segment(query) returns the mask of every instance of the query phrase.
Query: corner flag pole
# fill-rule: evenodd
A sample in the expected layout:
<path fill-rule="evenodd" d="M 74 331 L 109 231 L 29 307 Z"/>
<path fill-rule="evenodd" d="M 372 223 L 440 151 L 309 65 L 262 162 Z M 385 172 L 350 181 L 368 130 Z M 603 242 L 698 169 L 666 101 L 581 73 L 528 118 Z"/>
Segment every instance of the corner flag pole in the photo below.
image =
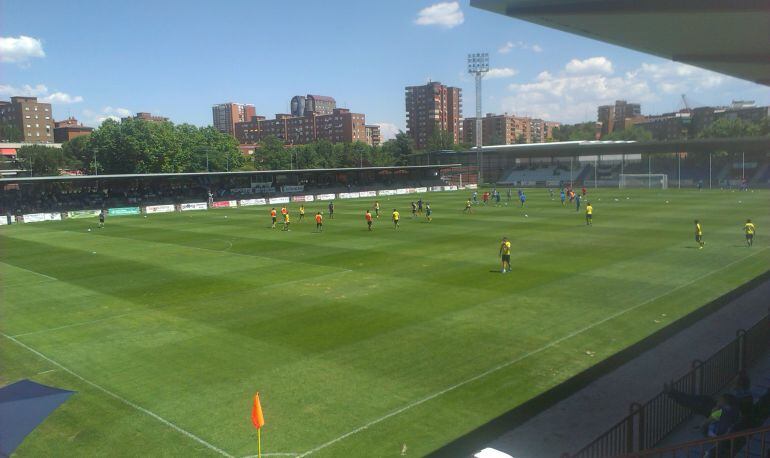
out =
<path fill-rule="evenodd" d="M 257 392 L 254 397 L 251 415 L 253 424 L 257 431 L 258 441 L 258 458 L 261 458 L 261 429 L 265 422 L 260 402 L 259 393 Z"/>

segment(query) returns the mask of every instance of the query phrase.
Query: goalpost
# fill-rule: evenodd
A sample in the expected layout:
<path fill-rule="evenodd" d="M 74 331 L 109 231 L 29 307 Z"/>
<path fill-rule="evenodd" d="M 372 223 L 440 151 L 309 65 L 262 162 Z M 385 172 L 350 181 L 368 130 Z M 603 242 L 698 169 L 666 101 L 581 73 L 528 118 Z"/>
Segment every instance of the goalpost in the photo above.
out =
<path fill-rule="evenodd" d="M 646 188 L 667 189 L 668 187 L 668 178 L 667 174 L 619 174 L 619 188 L 641 188 L 648 187 Z"/>

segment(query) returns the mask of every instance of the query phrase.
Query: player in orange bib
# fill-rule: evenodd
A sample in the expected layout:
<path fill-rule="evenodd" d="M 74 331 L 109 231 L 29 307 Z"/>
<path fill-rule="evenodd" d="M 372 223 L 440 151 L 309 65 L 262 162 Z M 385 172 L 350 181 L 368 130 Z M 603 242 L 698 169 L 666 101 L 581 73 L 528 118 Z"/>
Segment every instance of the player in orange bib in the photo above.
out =
<path fill-rule="evenodd" d="M 271 228 L 274 229 L 275 229 L 276 225 L 277 213 L 275 208 L 272 208 L 270 212 L 271 220 L 272 218 L 272 223 Z"/>
<path fill-rule="evenodd" d="M 323 229 L 323 218 L 322 213 L 318 212 L 315 216 L 316 226 L 316 231 L 322 231 Z"/>
<path fill-rule="evenodd" d="M 367 223 L 368 229 L 370 231 L 372 231 L 372 216 L 369 210 L 367 209 L 365 213 L 365 219 Z"/>

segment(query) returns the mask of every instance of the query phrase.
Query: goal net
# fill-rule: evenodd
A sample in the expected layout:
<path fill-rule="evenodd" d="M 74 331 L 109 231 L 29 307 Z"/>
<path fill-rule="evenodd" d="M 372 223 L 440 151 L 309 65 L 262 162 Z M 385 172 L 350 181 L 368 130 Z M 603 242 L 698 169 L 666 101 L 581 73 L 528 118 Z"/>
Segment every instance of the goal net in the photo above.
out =
<path fill-rule="evenodd" d="M 620 174 L 619 179 L 619 188 L 645 188 L 668 189 L 668 176 L 665 174 Z"/>

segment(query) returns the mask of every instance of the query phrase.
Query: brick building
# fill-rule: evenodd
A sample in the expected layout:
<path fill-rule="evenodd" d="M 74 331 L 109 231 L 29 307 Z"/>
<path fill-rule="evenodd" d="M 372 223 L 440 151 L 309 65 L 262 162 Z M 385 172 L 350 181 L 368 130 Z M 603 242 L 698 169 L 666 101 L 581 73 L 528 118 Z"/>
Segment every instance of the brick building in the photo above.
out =
<path fill-rule="evenodd" d="M 218 131 L 235 136 L 235 123 L 248 122 L 256 115 L 255 107 L 249 104 L 229 103 L 224 103 L 212 106 L 213 125 Z"/>
<path fill-rule="evenodd" d="M 599 106 L 597 112 L 597 118 L 598 122 L 602 123 L 602 136 L 607 135 L 615 131 L 621 131 L 625 129 L 627 125 L 633 124 L 626 121 L 629 117 L 638 119 L 641 115 L 640 103 L 629 103 L 624 100 L 617 100 L 614 105 Z"/>
<path fill-rule="evenodd" d="M 489 113 L 482 119 L 482 145 L 498 145 L 522 143 L 538 143 L 550 140 L 553 136 L 553 128 L 558 127 L 560 123 L 534 118 L 508 115 L 496 115 Z M 475 144 L 476 118 L 465 118 L 463 122 L 463 143 Z"/>
<path fill-rule="evenodd" d="M 52 114 L 51 103 L 39 103 L 36 97 L 25 97 L 17 96 L 11 97 L 11 101 L 0 101 L 0 123 L 12 125 L 18 129 L 21 135 L 21 142 L 30 143 L 54 143 L 54 123 Z"/>
<path fill-rule="evenodd" d="M 54 123 L 54 141 L 57 143 L 63 143 L 77 137 L 90 134 L 94 128 L 85 126 L 77 121 L 77 119 L 73 117 L 68 118 Z"/>
<path fill-rule="evenodd" d="M 419 86 L 410 86 L 405 88 L 406 126 L 408 135 L 413 139 L 416 149 L 424 149 L 436 131 L 446 131 L 452 135 L 454 143 L 460 143 L 460 135 L 462 104 L 461 88 L 445 86 L 438 82 L 429 82 L 428 84 Z"/>
<path fill-rule="evenodd" d="M 152 115 L 151 113 L 147 112 L 137 112 L 134 116 L 130 117 L 125 117 L 120 120 L 125 121 L 131 119 L 138 120 L 142 120 L 150 122 L 168 122 L 169 118 L 161 116 Z"/>
<path fill-rule="evenodd" d="M 380 146 L 382 142 L 381 137 L 381 131 L 379 125 L 365 125 L 366 139 L 366 143 L 373 147 Z"/>
<path fill-rule="evenodd" d="M 276 114 L 275 119 L 267 119 L 262 116 L 254 116 L 247 122 L 240 122 L 235 125 L 235 135 L 240 144 L 254 144 L 267 137 L 274 136 L 288 145 L 305 144 L 324 139 L 333 143 L 362 141 L 367 143 L 367 135 L 364 114 L 354 113 L 347 109 L 335 108 L 328 114 L 321 114 L 309 113 L 304 116 L 293 116 L 289 114 Z"/>
<path fill-rule="evenodd" d="M 333 97 L 309 94 L 305 96 L 294 96 L 291 100 L 290 104 L 291 110 L 291 115 L 295 117 L 301 117 L 313 114 L 321 115 L 326 114 L 333 114 L 333 110 L 336 108 L 336 101 Z"/>

